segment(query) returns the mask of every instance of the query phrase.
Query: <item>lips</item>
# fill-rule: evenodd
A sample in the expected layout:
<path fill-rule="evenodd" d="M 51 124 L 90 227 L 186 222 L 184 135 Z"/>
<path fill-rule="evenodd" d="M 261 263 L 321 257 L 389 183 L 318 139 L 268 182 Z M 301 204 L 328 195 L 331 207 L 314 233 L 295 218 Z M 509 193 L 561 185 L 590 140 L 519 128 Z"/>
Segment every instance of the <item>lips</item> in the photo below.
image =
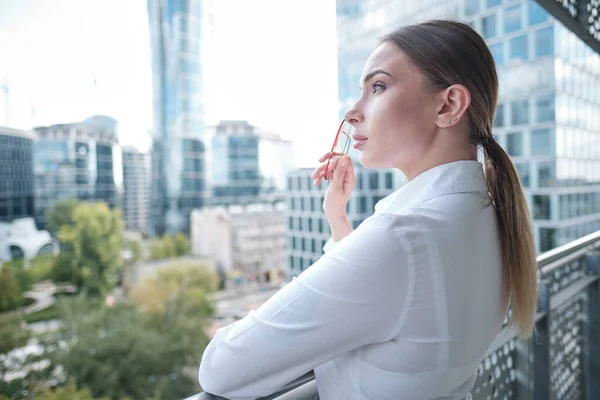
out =
<path fill-rule="evenodd" d="M 361 135 L 355 134 L 351 137 L 355 140 L 354 148 L 357 149 L 363 145 L 368 139 L 367 137 Z"/>

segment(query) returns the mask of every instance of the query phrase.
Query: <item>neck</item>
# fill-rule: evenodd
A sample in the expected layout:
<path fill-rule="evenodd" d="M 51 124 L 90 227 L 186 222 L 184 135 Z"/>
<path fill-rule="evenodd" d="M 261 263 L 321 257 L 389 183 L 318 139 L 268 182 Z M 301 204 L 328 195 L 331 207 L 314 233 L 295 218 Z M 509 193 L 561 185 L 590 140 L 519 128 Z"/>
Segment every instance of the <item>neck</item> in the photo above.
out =
<path fill-rule="evenodd" d="M 425 154 L 409 166 L 400 169 L 409 181 L 413 180 L 417 176 L 426 171 L 437 166 L 458 161 L 477 161 L 477 146 L 465 143 L 464 141 L 437 140 L 432 143 Z M 452 133 L 444 132 L 437 137 L 446 138 L 451 137 Z M 462 138 L 465 136 L 459 135 L 454 135 L 454 137 Z"/>

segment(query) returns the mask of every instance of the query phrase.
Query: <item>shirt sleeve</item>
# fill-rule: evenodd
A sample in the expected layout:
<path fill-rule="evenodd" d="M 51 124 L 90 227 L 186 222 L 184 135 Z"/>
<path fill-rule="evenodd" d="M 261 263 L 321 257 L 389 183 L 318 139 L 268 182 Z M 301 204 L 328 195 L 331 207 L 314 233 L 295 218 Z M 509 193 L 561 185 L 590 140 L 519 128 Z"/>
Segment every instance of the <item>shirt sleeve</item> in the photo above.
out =
<path fill-rule="evenodd" d="M 329 238 L 323 247 L 323 252 L 326 253 L 328 252 L 336 246 L 340 242 L 338 241 L 333 240 L 333 238 Z"/>
<path fill-rule="evenodd" d="M 403 230 L 401 217 L 397 215 L 383 214 L 369 218 L 299 276 L 286 285 L 259 308 L 250 312 L 245 318 L 219 330 L 204 352 L 199 370 L 199 381 L 204 391 L 232 399 L 250 399 L 270 394 L 323 363 L 365 345 L 390 340 L 399 333 L 409 305 L 414 277 L 411 248 Z"/>

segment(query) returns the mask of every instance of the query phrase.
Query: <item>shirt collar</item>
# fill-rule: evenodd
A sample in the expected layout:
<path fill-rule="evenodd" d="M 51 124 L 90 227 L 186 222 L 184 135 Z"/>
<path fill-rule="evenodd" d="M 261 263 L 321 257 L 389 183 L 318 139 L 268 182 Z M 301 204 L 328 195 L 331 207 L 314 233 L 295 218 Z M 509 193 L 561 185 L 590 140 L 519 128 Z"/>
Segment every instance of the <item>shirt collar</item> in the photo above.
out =
<path fill-rule="evenodd" d="M 463 160 L 436 166 L 422 173 L 382 200 L 375 205 L 375 214 L 397 211 L 418 205 L 428 200 L 441 196 L 459 193 L 477 193 L 488 194 L 488 188 L 484 176 L 482 163 L 476 161 Z"/>

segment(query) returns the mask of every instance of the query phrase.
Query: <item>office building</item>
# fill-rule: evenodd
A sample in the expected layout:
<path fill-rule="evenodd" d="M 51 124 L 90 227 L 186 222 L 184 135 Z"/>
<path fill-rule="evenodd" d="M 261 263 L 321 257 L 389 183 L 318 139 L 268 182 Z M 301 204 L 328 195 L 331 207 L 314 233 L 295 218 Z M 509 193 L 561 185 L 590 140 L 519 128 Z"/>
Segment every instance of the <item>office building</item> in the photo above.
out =
<path fill-rule="evenodd" d="M 254 133 L 255 127 L 244 121 L 222 121 L 215 127 L 211 142 L 212 169 L 210 173 L 210 185 L 212 193 L 211 203 L 223 205 L 238 204 L 245 204 L 257 202 L 261 186 L 259 160 L 259 136 Z"/>
<path fill-rule="evenodd" d="M 127 231 L 148 232 L 149 204 L 150 200 L 149 185 L 150 184 L 149 175 L 150 161 L 147 153 L 143 153 L 133 147 L 123 147 L 122 151 L 123 157 L 123 216 Z"/>
<path fill-rule="evenodd" d="M 226 279 L 226 286 L 243 285 L 247 283 L 261 283 L 281 281 L 285 280 L 286 274 L 286 216 L 284 203 L 268 204 L 233 205 L 228 207 L 207 207 L 201 210 L 193 210 L 191 217 L 191 244 L 193 256 L 207 258 L 215 261 L 220 274 Z"/>
<path fill-rule="evenodd" d="M 465 3 L 464 20 L 480 32 L 490 46 L 499 70 L 500 98 L 493 130 L 499 142 L 511 156 L 519 172 L 532 213 L 537 250 L 541 253 L 600 229 L 600 112 L 600 56 L 553 18 L 534 1 L 516 1 L 508 2 L 492 1 L 478 2 L 470 0 Z"/>
<path fill-rule="evenodd" d="M 15 257 L 31 258 L 40 253 L 57 251 L 58 247 L 47 232 L 37 230 L 34 221 L 35 209 L 33 157 L 34 136 L 30 133 L 19 130 L 0 127 L 0 264 Z"/>
<path fill-rule="evenodd" d="M 34 187 L 33 158 L 34 135 L 20 130 L 0 127 L 0 222 L 10 222 L 16 219 L 34 217 Z"/>
<path fill-rule="evenodd" d="M 208 171 L 208 183 L 212 197 L 208 201 L 212 205 L 246 204 L 260 202 L 271 202 L 284 201 L 285 183 L 287 174 L 294 166 L 294 156 L 291 141 L 282 139 L 279 135 L 264 130 L 252 125 L 246 121 L 221 121 L 215 126 L 209 127 L 211 134 L 211 150 L 207 157 L 210 161 Z"/>
<path fill-rule="evenodd" d="M 160 235 L 164 233 L 188 232 L 191 209 L 204 207 L 208 195 L 206 185 L 206 147 L 204 86 L 205 78 L 205 68 L 214 18 L 213 13 L 214 6 L 212 0 L 148 0 L 148 5 L 153 83 L 153 102 L 154 122 L 151 158 L 151 201 L 149 234 Z"/>
<path fill-rule="evenodd" d="M 600 229 L 600 112 L 600 57 L 532 0 L 457 0 L 451 1 L 431 0 L 416 2 L 394 0 L 374 2 L 351 0 L 337 0 L 340 117 L 359 96 L 358 84 L 365 61 L 380 37 L 396 27 L 439 17 L 461 20 L 476 29 L 486 40 L 496 61 L 500 84 L 500 96 L 494 126 L 494 135 L 511 156 L 518 170 L 534 220 L 534 234 L 538 252 L 543 252 Z"/>
<path fill-rule="evenodd" d="M 83 201 L 102 201 L 112 208 L 119 207 L 122 193 L 122 181 L 121 152 L 116 133 L 117 122 L 113 119 L 111 125 L 101 126 L 87 122 L 62 124 L 34 128 L 37 138 L 34 144 L 35 206 L 35 219 L 39 228 L 45 227 L 45 213 L 56 201 L 73 198 Z M 105 117 L 106 122 L 111 117 Z"/>

